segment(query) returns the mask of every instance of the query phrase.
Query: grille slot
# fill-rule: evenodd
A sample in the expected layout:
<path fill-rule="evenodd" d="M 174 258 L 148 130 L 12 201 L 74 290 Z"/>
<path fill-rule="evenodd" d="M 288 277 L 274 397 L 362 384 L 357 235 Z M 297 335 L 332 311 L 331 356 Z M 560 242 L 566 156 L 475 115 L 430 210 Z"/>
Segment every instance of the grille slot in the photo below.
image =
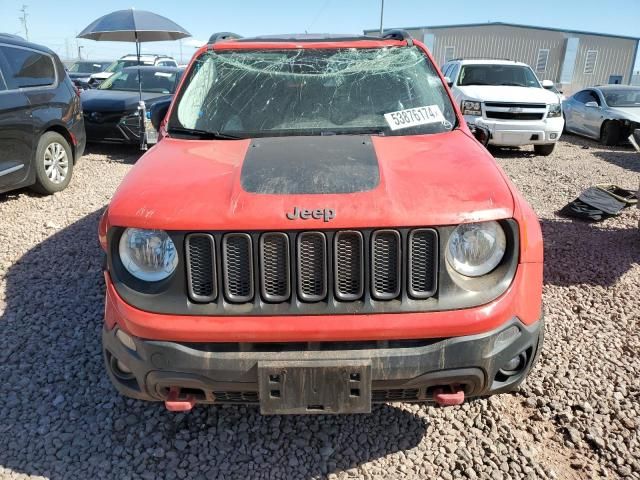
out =
<path fill-rule="evenodd" d="M 261 279 L 261 292 L 262 296 L 266 301 L 275 302 L 282 302 L 287 300 L 290 296 L 290 273 L 289 250 L 289 240 L 287 234 L 274 232 L 262 234 L 260 241 Z"/>
<path fill-rule="evenodd" d="M 191 234 L 186 236 L 185 245 L 185 251 L 187 268 L 188 290 L 190 298 L 197 302 L 210 302 L 216 300 L 218 287 L 217 289 L 215 258 L 215 245 L 213 236 L 208 234 Z"/>
<path fill-rule="evenodd" d="M 539 120 L 544 117 L 544 113 L 530 112 L 522 112 L 516 113 L 512 112 L 490 111 L 486 111 L 487 118 L 503 119 L 522 120 Z"/>
<path fill-rule="evenodd" d="M 319 232 L 305 232 L 299 234 L 297 240 L 297 250 L 298 292 L 301 299 L 307 302 L 315 302 L 323 300 L 327 294 L 327 252 L 326 239 L 323 233 Z"/>
<path fill-rule="evenodd" d="M 525 103 L 503 102 L 485 102 L 485 106 L 488 107 L 511 108 L 536 109 L 546 109 L 546 104 L 542 103 L 538 104 L 539 103 Z"/>
<path fill-rule="evenodd" d="M 335 290 L 336 298 L 343 301 L 353 301 L 362 297 L 364 288 L 363 238 L 361 233 L 356 231 L 343 231 L 336 233 L 335 237 L 334 256 Z"/>
<path fill-rule="evenodd" d="M 419 396 L 419 389 L 389 389 L 385 390 L 373 390 L 372 395 L 372 402 L 398 401 L 413 401 L 418 400 Z"/>
<path fill-rule="evenodd" d="M 432 229 L 418 229 L 410 232 L 408 242 L 409 251 L 408 270 L 408 289 L 411 296 L 418 299 L 423 299 L 428 298 L 435 293 L 437 284 L 437 270 L 436 266 L 438 255 L 438 244 L 436 231 Z"/>
<path fill-rule="evenodd" d="M 401 280 L 401 263 L 400 234 L 394 230 L 380 230 L 373 232 L 371 241 L 372 247 L 372 253 L 371 272 L 372 296 L 379 300 L 388 300 L 396 298 L 400 294 Z"/>
<path fill-rule="evenodd" d="M 222 246 L 224 276 L 223 280 L 224 284 L 224 292 L 228 301 L 235 303 L 242 303 L 250 301 L 254 295 L 253 266 L 253 253 L 251 237 L 247 234 L 241 233 L 232 233 L 224 236 Z"/>

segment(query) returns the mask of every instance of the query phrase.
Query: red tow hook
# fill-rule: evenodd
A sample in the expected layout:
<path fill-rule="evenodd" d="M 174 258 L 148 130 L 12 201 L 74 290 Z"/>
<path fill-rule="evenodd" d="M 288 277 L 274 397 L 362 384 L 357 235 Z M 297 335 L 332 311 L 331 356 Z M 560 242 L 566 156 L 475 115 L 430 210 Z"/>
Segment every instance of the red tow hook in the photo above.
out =
<path fill-rule="evenodd" d="M 180 387 L 174 387 L 170 387 L 169 394 L 165 402 L 165 406 L 168 411 L 175 412 L 186 412 L 192 409 L 196 402 L 192 395 L 187 395 L 184 399 L 178 400 L 180 393 Z"/>
<path fill-rule="evenodd" d="M 434 389 L 433 396 L 435 402 L 440 406 L 448 406 L 459 405 L 463 403 L 465 397 L 464 390 L 458 386 L 456 386 L 449 392 L 445 392 L 444 388 L 439 387 L 439 388 Z"/>

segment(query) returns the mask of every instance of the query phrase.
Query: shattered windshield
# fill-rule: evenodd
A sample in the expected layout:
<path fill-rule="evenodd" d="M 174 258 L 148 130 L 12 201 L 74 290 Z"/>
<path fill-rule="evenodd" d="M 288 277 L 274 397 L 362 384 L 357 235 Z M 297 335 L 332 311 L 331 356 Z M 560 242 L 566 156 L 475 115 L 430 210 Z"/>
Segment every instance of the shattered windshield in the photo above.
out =
<path fill-rule="evenodd" d="M 394 47 L 371 49 L 309 49 L 208 51 L 197 59 L 181 91 L 168 126 L 169 132 L 186 135 L 207 134 L 224 138 L 240 138 L 287 135 L 320 135 L 368 133 L 386 135 L 408 135 L 446 132 L 454 128 L 456 121 L 455 112 L 433 65 L 417 47 Z"/>

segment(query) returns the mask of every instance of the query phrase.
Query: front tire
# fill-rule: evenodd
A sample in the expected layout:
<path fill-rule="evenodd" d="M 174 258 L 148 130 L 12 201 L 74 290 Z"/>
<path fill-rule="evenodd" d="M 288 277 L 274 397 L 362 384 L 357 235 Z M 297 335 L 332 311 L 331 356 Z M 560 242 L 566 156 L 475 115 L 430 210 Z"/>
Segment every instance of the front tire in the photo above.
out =
<path fill-rule="evenodd" d="M 31 188 L 36 192 L 42 194 L 49 195 L 64 190 L 68 185 L 71 179 L 73 170 L 73 154 L 68 142 L 63 136 L 55 132 L 46 132 L 40 137 L 36 151 L 35 162 L 36 182 Z"/>
<path fill-rule="evenodd" d="M 615 122 L 609 121 L 604 124 L 602 129 L 601 136 L 600 140 L 603 145 L 610 146 L 614 146 L 618 144 L 620 140 L 621 136 L 621 131 L 620 126 Z"/>
<path fill-rule="evenodd" d="M 555 143 L 551 144 L 548 144 L 534 145 L 534 151 L 537 155 L 542 156 L 547 156 L 551 155 L 555 148 Z"/>

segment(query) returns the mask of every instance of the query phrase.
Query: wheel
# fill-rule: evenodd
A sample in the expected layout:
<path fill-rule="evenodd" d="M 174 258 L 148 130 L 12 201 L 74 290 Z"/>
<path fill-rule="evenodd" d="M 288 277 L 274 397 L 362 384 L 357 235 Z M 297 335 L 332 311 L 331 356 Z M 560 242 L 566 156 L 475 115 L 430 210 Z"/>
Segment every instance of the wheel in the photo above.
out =
<path fill-rule="evenodd" d="M 534 152 L 538 155 L 543 156 L 547 156 L 551 155 L 555 148 L 556 143 L 551 143 L 553 144 L 546 144 L 534 145 Z"/>
<path fill-rule="evenodd" d="M 72 150 L 65 138 L 56 132 L 46 132 L 39 140 L 38 145 L 36 150 L 35 161 L 36 183 L 31 188 L 38 193 L 45 194 L 52 194 L 64 190 L 68 185 L 71 179 L 73 170 L 73 161 Z"/>
<path fill-rule="evenodd" d="M 621 135 L 621 131 L 619 125 L 615 122 L 609 121 L 604 124 L 602 130 L 600 139 L 601 143 L 607 146 L 614 146 L 618 144 L 620 140 Z"/>

